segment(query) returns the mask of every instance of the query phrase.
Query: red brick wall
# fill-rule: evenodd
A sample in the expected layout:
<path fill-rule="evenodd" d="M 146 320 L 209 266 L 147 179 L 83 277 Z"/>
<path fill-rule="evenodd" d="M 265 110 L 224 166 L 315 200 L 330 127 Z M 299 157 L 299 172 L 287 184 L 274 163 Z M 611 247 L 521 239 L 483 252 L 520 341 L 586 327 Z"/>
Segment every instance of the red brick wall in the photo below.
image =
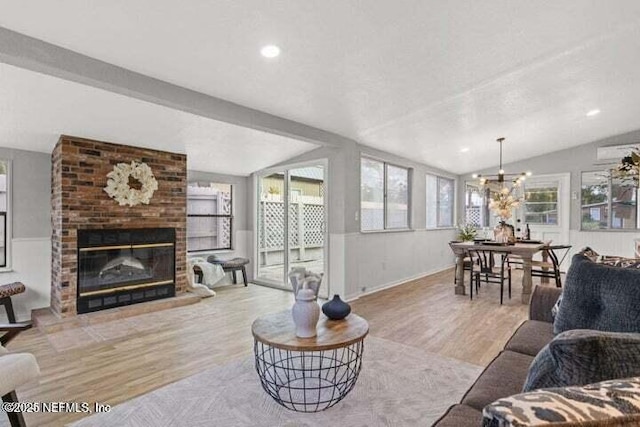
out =
<path fill-rule="evenodd" d="M 66 317 L 76 315 L 77 255 L 77 229 L 171 227 L 176 229 L 176 293 L 186 291 L 187 282 L 186 271 L 186 198 L 187 178 L 186 155 L 108 143 L 62 135 L 52 153 L 52 273 L 51 310 L 59 316 Z M 117 163 L 129 163 L 133 160 L 145 163 L 150 166 L 158 183 L 158 188 L 148 205 L 120 206 L 103 191 L 107 181 L 107 175 Z"/>

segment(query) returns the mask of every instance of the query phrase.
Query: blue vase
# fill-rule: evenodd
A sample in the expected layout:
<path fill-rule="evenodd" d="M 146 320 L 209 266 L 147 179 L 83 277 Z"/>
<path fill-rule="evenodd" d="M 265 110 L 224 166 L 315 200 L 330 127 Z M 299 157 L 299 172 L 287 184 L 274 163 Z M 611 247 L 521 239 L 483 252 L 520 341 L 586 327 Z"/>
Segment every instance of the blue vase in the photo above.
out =
<path fill-rule="evenodd" d="M 340 299 L 339 295 L 335 294 L 333 299 L 327 302 L 322 305 L 322 311 L 329 319 L 334 320 L 339 320 L 343 319 L 349 315 L 351 311 L 351 307 L 345 302 Z"/>

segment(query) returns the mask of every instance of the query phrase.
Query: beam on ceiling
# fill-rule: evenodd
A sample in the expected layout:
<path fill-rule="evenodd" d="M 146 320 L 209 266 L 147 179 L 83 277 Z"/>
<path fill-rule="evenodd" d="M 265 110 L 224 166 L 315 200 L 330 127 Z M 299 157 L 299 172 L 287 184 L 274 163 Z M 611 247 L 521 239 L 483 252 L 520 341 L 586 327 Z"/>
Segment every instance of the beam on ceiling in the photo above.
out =
<path fill-rule="evenodd" d="M 197 115 L 237 125 L 301 140 L 323 146 L 337 147 L 355 142 L 340 135 L 214 97 L 119 67 L 5 28 L 0 27 L 0 62 L 116 93 Z"/>

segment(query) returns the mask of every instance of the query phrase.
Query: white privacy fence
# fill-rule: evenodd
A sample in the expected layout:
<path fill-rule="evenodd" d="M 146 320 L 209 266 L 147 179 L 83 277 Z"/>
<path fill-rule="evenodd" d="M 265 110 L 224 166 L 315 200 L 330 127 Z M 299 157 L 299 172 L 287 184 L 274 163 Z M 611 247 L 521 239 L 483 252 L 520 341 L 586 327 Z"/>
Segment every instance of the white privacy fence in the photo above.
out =
<path fill-rule="evenodd" d="M 481 206 L 467 206 L 466 208 L 465 223 L 469 225 L 473 225 L 480 228 L 483 224 Z"/>
<path fill-rule="evenodd" d="M 300 196 L 293 197 L 289 205 L 288 219 L 289 225 L 289 241 L 290 259 L 300 261 L 310 261 L 322 258 L 324 242 L 324 206 L 322 197 Z M 259 232 L 258 241 L 261 265 L 281 264 L 283 259 L 285 229 L 284 212 L 284 203 L 279 195 L 266 195 L 261 198 L 259 210 Z"/>

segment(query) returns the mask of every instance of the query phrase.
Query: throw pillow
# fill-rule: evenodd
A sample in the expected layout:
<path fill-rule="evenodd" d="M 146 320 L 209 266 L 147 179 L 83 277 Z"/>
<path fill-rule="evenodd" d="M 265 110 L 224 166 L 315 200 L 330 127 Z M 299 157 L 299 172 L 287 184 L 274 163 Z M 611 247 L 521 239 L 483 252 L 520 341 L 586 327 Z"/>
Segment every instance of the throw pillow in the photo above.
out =
<path fill-rule="evenodd" d="M 585 256 L 595 262 L 597 261 L 600 255 L 596 251 L 589 247 L 584 247 L 579 253 Z"/>
<path fill-rule="evenodd" d="M 558 335 L 538 353 L 531 365 L 523 388 L 524 392 L 542 388 L 572 386 L 579 386 L 600 381 L 626 377 L 640 376 L 640 333 L 615 333 L 590 330 L 571 330 Z"/>
<path fill-rule="evenodd" d="M 554 334 L 574 329 L 591 329 L 615 332 L 640 332 L 640 269 L 613 267 L 596 263 L 581 254 L 576 254 L 573 258 L 565 282 L 562 301 L 554 321 Z"/>
<path fill-rule="evenodd" d="M 617 256 L 602 256 L 598 262 L 602 264 L 619 267 L 626 268 L 640 268 L 640 260 L 636 258 L 629 258 Z"/>
<path fill-rule="evenodd" d="M 640 425 L 640 377 L 607 381 L 580 387 L 552 388 L 515 395 L 500 399 L 486 406 L 483 410 L 483 427 L 562 426 L 573 426 L 582 425 L 586 426 L 629 427 Z"/>

